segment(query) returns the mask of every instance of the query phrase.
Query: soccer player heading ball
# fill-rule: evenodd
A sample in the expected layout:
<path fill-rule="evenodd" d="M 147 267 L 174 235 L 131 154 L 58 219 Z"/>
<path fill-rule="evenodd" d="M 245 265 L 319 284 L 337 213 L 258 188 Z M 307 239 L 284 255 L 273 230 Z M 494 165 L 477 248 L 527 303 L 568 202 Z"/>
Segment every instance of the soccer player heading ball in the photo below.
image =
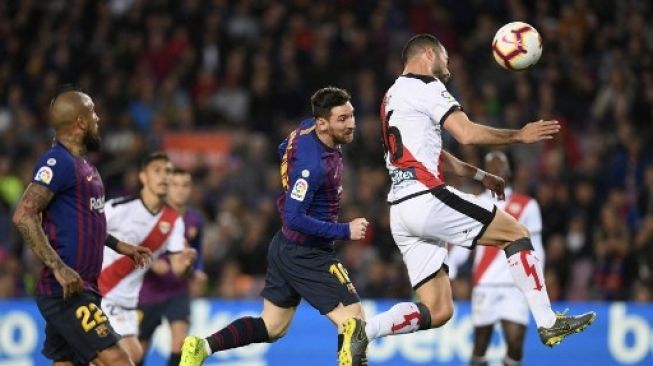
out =
<path fill-rule="evenodd" d="M 455 174 L 477 180 L 503 200 L 505 182 L 500 178 L 460 161 L 442 149 L 442 128 L 446 129 L 460 144 L 480 144 L 491 145 L 521 143 L 533 143 L 552 138 L 560 129 L 557 121 L 539 121 L 529 123 L 519 130 L 495 129 L 470 121 L 458 102 L 447 90 L 444 84 L 450 76 L 448 68 L 448 54 L 444 46 L 432 35 L 422 34 L 409 39 L 402 54 L 404 70 L 387 92 L 380 107 L 386 153 L 386 164 L 392 182 L 389 194 L 391 231 L 406 264 L 410 280 L 421 303 L 399 303 L 388 311 L 368 320 L 368 328 L 379 325 L 367 333 L 369 338 L 399 331 L 404 333 L 443 325 L 450 319 L 453 311 L 451 289 L 444 262 L 447 255 L 446 243 L 471 248 L 478 244 L 493 246 L 503 250 L 516 285 L 525 296 L 537 324 L 541 342 L 552 347 L 569 335 L 584 329 L 595 319 L 596 314 L 591 312 L 577 316 L 568 316 L 552 311 L 544 280 L 543 273 L 526 228 L 513 217 L 493 204 L 457 190 L 447 185 L 442 174 L 443 169 L 451 169 Z M 406 316 L 415 312 L 415 308 L 420 309 L 421 318 L 399 329 L 384 327 L 380 319 L 384 315 L 403 325 Z"/>

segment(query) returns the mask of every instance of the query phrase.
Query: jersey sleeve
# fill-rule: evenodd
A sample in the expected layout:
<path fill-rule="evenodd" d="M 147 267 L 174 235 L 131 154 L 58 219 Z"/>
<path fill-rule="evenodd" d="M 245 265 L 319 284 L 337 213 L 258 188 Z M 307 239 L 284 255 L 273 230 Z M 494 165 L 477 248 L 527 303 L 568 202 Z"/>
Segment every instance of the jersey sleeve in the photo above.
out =
<path fill-rule="evenodd" d="M 33 173 L 32 183 L 38 184 L 47 188 L 55 194 L 62 192 L 74 186 L 76 181 L 74 162 L 69 157 L 52 150 L 40 157 L 35 166 Z"/>
<path fill-rule="evenodd" d="M 429 83 L 425 86 L 426 92 L 417 96 L 420 106 L 423 110 L 431 119 L 435 124 L 442 124 L 451 113 L 457 110 L 461 110 L 461 107 L 458 101 L 453 97 L 442 83 L 438 80 Z"/>
<path fill-rule="evenodd" d="M 184 237 L 185 229 L 185 225 L 181 216 L 175 220 L 173 231 L 167 241 L 167 252 L 173 253 L 177 252 L 181 252 L 185 247 L 185 235 Z"/>
<path fill-rule="evenodd" d="M 315 194 L 323 183 L 325 173 L 320 161 L 315 158 L 311 159 L 310 154 L 296 154 L 300 156 L 293 161 L 293 166 L 288 172 L 289 184 L 285 199 L 284 220 L 287 226 L 291 229 L 302 233 L 308 235 L 316 236 L 327 239 L 332 239 L 345 240 L 350 238 L 349 225 L 345 223 L 336 223 L 315 219 L 307 214 L 309 208 Z"/>

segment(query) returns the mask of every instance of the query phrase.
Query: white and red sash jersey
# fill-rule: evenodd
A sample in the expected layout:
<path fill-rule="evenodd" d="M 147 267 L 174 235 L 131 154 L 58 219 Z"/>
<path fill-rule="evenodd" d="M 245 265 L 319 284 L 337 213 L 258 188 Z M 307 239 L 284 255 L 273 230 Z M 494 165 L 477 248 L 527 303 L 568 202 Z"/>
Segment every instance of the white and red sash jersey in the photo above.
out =
<path fill-rule="evenodd" d="M 183 250 L 185 246 L 183 218 L 173 209 L 166 205 L 157 213 L 151 213 L 140 198 L 120 198 L 107 201 L 105 207 L 105 213 L 107 221 L 107 232 L 119 240 L 129 244 L 146 246 L 152 250 L 153 259 L 166 252 L 178 252 Z M 128 309 L 136 308 L 145 273 L 150 268 L 136 268 L 131 260 L 109 248 L 105 246 L 102 270 L 98 283 L 103 297 L 113 303 Z"/>
<path fill-rule="evenodd" d="M 460 105 L 447 90 L 443 83 L 434 77 L 419 75 L 407 74 L 399 77 L 388 90 L 383 100 L 380 110 L 384 143 L 386 151 L 386 165 L 392 181 L 387 201 L 395 201 L 414 193 L 427 190 L 444 184 L 441 162 L 442 139 L 441 135 L 442 124 L 448 115 L 454 111 L 461 109 Z"/>
<path fill-rule="evenodd" d="M 492 201 L 500 208 L 517 219 L 522 224 L 526 227 L 529 233 L 532 244 L 535 250 L 536 255 L 540 260 L 540 264 L 544 267 L 544 254 L 541 237 L 542 225 L 542 220 L 539 206 L 536 200 L 528 196 L 517 193 L 513 193 L 511 189 L 506 188 L 506 200 L 500 201 L 492 197 L 490 191 L 485 191 L 479 198 Z M 472 275 L 473 285 L 513 285 L 514 281 L 509 269 L 507 260 L 504 251 L 495 247 L 479 245 L 475 248 L 475 254 Z"/>

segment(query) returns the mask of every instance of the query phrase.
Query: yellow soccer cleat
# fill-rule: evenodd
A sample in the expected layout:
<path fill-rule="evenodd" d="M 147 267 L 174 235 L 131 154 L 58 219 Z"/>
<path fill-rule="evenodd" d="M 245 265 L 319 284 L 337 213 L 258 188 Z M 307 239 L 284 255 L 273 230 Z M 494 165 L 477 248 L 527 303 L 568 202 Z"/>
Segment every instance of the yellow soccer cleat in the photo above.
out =
<path fill-rule="evenodd" d="M 205 340 L 199 337 L 195 336 L 189 336 L 184 339 L 182 348 L 181 361 L 179 366 L 201 366 L 206 358 L 209 356 L 206 350 L 205 345 Z"/>

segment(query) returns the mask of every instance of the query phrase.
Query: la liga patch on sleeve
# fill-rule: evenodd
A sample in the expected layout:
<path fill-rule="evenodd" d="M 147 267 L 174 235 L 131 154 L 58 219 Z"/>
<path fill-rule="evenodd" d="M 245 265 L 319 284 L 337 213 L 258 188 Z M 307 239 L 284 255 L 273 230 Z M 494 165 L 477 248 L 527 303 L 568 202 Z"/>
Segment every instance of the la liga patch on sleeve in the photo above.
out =
<path fill-rule="evenodd" d="M 51 168 L 47 166 L 42 166 L 36 173 L 34 179 L 36 181 L 38 181 L 49 185 L 53 177 L 53 172 Z"/>
<path fill-rule="evenodd" d="M 303 201 L 305 197 L 308 190 L 308 183 L 305 179 L 299 178 L 295 183 L 291 192 L 290 197 L 298 201 Z"/>

